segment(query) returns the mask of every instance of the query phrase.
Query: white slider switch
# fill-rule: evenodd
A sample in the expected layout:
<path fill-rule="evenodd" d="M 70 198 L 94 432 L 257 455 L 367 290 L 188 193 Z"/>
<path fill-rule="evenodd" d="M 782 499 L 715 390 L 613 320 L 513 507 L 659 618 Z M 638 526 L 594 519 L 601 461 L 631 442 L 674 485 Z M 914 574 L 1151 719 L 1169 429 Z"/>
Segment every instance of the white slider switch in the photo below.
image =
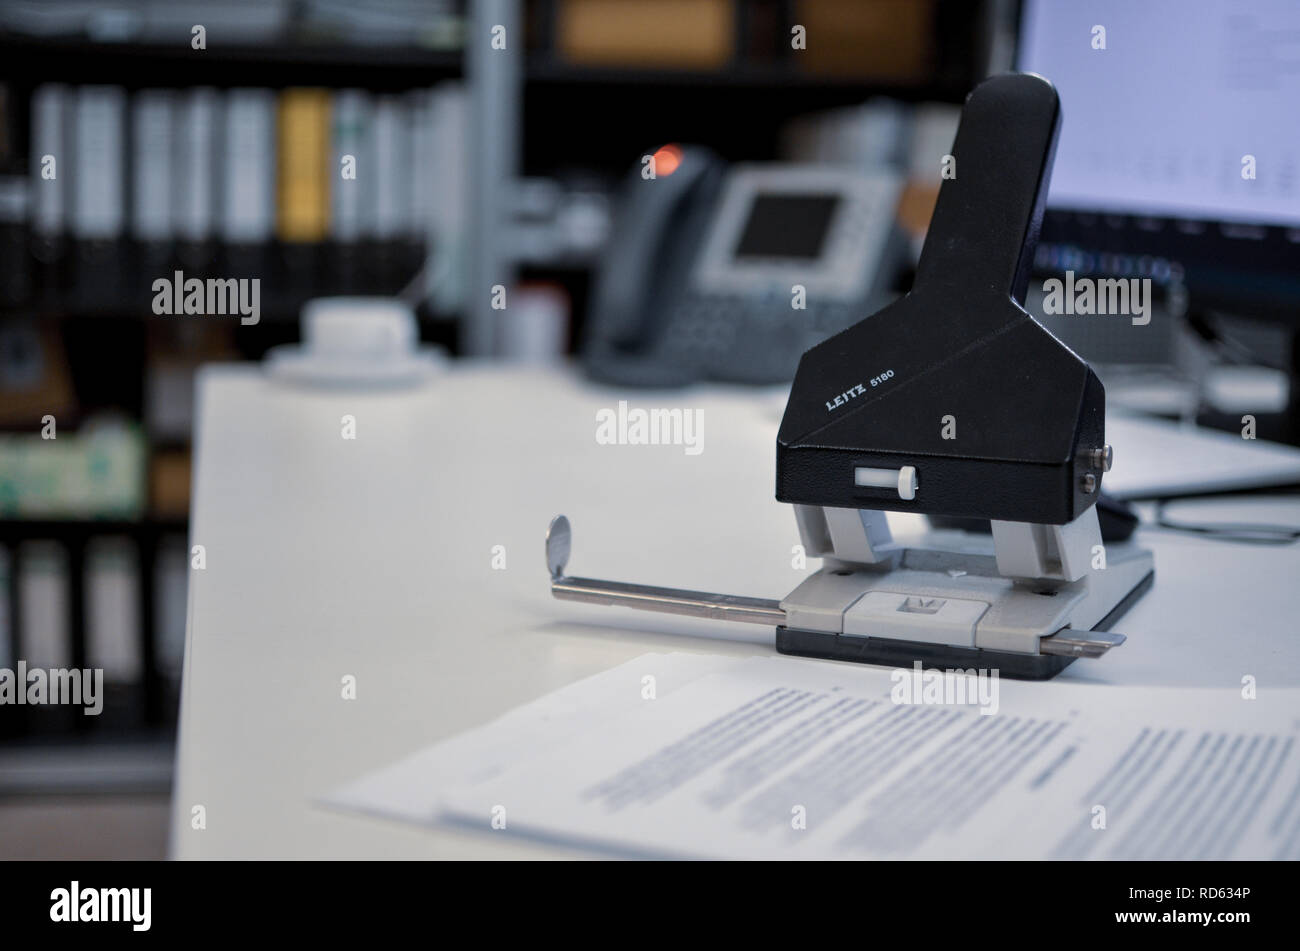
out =
<path fill-rule="evenodd" d="M 915 466 L 905 466 L 898 469 L 863 467 L 856 467 L 854 471 L 855 486 L 888 489 L 895 489 L 902 500 L 914 500 L 919 485 Z"/>

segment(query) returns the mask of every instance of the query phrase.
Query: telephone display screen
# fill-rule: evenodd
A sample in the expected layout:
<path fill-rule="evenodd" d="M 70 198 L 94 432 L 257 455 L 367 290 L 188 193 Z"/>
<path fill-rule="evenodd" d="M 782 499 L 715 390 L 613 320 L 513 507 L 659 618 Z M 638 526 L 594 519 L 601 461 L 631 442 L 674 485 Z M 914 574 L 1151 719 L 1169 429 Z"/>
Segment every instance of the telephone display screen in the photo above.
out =
<path fill-rule="evenodd" d="M 760 194 L 755 197 L 734 252 L 735 258 L 771 258 L 816 259 L 821 253 L 836 208 L 841 200 L 836 194 Z"/>

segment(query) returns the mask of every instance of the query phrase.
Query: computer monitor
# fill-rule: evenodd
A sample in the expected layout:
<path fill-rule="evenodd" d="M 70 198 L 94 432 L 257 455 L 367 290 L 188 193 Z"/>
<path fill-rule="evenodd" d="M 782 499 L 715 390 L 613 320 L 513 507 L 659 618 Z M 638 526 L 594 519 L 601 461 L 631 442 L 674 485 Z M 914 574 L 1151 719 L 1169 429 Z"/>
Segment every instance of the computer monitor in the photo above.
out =
<path fill-rule="evenodd" d="M 1297 0 L 1091 0 L 1087 3 L 1022 0 L 1017 67 L 1049 77 L 1060 93 L 1063 117 L 1038 261 L 1044 270 L 1065 270 L 1073 262 L 1082 270 L 1181 281 L 1194 310 L 1219 310 L 1278 321 L 1300 330 L 1300 18 Z"/>

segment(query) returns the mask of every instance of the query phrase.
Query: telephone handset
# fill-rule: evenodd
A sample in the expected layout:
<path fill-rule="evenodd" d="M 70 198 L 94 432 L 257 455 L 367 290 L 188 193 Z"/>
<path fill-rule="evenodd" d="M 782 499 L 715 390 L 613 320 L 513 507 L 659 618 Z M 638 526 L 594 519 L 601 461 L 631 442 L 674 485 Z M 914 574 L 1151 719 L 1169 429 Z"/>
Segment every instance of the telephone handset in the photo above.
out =
<path fill-rule="evenodd" d="M 634 385 L 681 385 L 695 377 L 690 367 L 668 367 L 648 353 L 664 314 L 682 288 L 673 285 L 682 281 L 697 253 L 715 203 L 725 167 L 718 155 L 701 146 L 687 146 L 673 151 L 678 164 L 667 174 L 657 174 L 651 181 L 643 177 L 641 164 L 633 169 L 614 222 L 614 244 L 607 250 L 595 284 L 584 350 L 587 367 L 593 378 Z"/>
<path fill-rule="evenodd" d="M 761 164 L 726 165 L 716 154 L 696 145 L 671 151 L 678 163 L 665 174 L 662 161 L 654 179 L 643 178 L 639 164 L 624 187 L 610 243 L 595 281 L 582 350 L 587 373 L 595 379 L 632 386 L 674 386 L 705 379 L 760 383 L 791 380 L 800 355 L 813 344 L 853 324 L 889 298 L 907 250 L 894 221 L 901 181 L 894 174 L 825 166 Z"/>

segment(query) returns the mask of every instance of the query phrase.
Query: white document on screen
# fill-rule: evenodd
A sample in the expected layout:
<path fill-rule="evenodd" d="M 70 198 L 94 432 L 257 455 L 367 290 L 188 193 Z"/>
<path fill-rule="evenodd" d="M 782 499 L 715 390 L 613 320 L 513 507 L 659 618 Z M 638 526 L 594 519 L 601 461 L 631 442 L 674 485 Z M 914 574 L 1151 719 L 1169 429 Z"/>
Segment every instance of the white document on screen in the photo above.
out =
<path fill-rule="evenodd" d="M 1137 688 L 1000 681 L 774 657 L 735 660 L 676 654 L 645 656 L 566 690 L 565 713 L 550 729 L 526 708 L 455 741 L 438 758 L 437 747 L 355 787 L 347 807 L 411 818 L 410 789 L 423 787 L 423 820 L 587 848 L 603 854 L 679 857 L 803 858 L 1300 858 L 1300 690 Z M 667 693 L 653 690 L 659 668 L 670 672 Z"/>

